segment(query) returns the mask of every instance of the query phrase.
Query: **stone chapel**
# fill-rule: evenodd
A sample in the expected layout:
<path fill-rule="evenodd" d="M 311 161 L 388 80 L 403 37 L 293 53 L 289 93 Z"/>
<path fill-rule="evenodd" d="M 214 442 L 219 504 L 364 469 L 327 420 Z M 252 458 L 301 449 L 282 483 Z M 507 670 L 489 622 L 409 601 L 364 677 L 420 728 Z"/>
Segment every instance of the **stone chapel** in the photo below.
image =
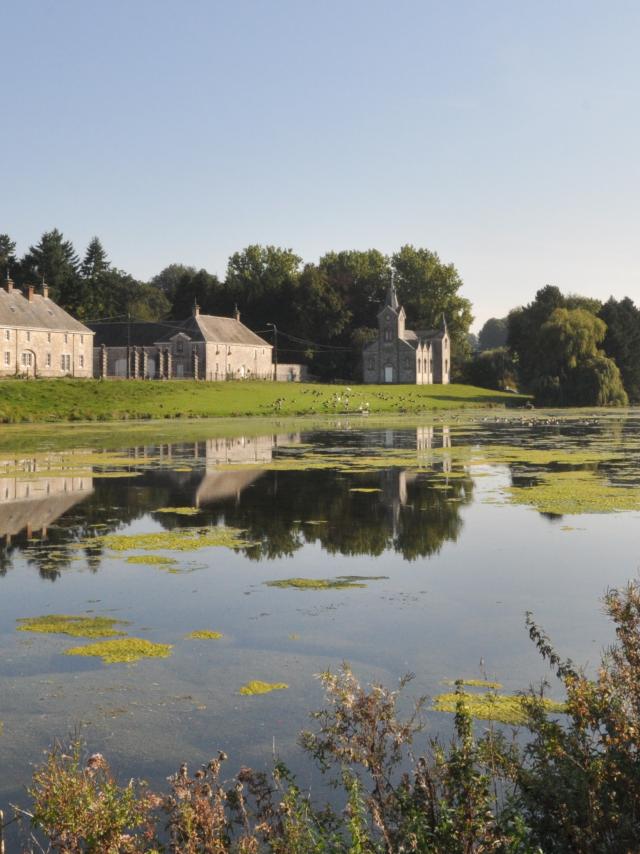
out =
<path fill-rule="evenodd" d="M 411 331 L 405 327 L 406 314 L 399 302 L 393 280 L 389 286 L 385 302 L 378 313 L 378 338 L 363 349 L 363 382 L 371 384 L 449 384 L 450 377 L 451 346 L 446 321 L 443 314 L 441 329 Z"/>

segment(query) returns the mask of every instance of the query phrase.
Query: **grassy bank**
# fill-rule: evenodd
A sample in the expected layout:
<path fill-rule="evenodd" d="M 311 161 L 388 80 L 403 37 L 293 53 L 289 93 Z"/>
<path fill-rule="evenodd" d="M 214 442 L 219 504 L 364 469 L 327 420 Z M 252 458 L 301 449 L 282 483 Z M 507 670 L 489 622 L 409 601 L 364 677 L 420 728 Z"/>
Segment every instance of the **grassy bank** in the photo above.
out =
<path fill-rule="evenodd" d="M 0 423 L 79 421 L 250 416 L 288 416 L 338 414 L 367 410 L 372 414 L 397 413 L 417 413 L 438 409 L 525 404 L 525 397 L 463 385 L 434 386 L 351 386 L 349 390 L 341 385 L 252 382 L 199 383 L 191 381 L 150 382 L 146 381 L 56 380 L 11 380 L 0 381 Z"/>

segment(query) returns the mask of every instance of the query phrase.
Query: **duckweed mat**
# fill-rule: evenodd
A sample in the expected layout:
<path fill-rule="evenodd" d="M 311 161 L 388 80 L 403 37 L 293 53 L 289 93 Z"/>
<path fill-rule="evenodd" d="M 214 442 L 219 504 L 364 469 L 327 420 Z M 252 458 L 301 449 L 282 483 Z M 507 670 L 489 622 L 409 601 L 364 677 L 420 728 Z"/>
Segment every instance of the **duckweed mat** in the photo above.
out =
<path fill-rule="evenodd" d="M 81 545 L 88 546 L 100 545 L 117 552 L 134 550 L 151 551 L 161 550 L 174 551 L 189 551 L 212 547 L 238 548 L 250 546 L 254 544 L 243 537 L 243 530 L 226 527 L 208 527 L 206 528 L 187 528 L 143 534 L 122 535 L 112 534 L 95 537 L 85 541 Z"/>
<path fill-rule="evenodd" d="M 140 638 L 128 638 L 94 643 L 65 650 L 65 655 L 89 657 L 100 657 L 105 664 L 118 663 L 130 663 L 145 658 L 167 658 L 171 653 L 172 645 L 151 642 Z"/>
<path fill-rule="evenodd" d="M 114 629 L 115 625 L 128 625 L 127 621 L 119 620 L 107 617 L 95 616 L 50 614 L 41 616 L 18 619 L 18 631 L 42 633 L 63 634 L 75 637 L 84 637 L 88 638 L 101 637 L 124 636 L 125 632 Z"/>
<path fill-rule="evenodd" d="M 186 639 L 209 640 L 213 640 L 220 639 L 224 636 L 221 632 L 209 630 L 196 630 L 186 635 Z"/>
<path fill-rule="evenodd" d="M 264 694 L 279 690 L 284 690 L 289 688 L 288 684 L 280 682 L 270 683 L 259 680 L 252 680 L 241 687 L 239 691 L 240 695 L 249 696 Z"/>
<path fill-rule="evenodd" d="M 462 697 L 469 714 L 474 718 L 512 725 L 522 725 L 526 723 L 526 716 L 524 708 L 525 698 L 517 695 L 504 695 L 491 692 L 479 693 L 463 692 Z M 434 711 L 446 712 L 455 714 L 459 697 L 455 692 L 441 694 L 435 697 L 432 707 Z M 546 710 L 551 713 L 563 713 L 565 709 L 564 704 L 544 698 L 543 703 Z"/>
<path fill-rule="evenodd" d="M 364 588 L 368 585 L 362 582 L 387 579 L 387 576 L 365 576 L 351 575 L 349 576 L 341 576 L 331 579 L 309 579 L 298 577 L 268 581 L 263 583 L 269 587 L 282 588 L 291 588 L 301 590 L 320 590 L 339 589 Z"/>

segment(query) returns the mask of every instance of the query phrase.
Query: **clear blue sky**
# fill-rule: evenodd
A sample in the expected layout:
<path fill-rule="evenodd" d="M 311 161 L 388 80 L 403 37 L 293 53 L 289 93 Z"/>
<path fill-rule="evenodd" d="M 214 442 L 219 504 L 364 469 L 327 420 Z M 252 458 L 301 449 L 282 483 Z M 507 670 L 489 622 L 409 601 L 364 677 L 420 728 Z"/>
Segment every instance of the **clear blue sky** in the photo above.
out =
<path fill-rule="evenodd" d="M 10 232 L 22 252 L 45 231 L 57 225 L 81 252 L 92 235 L 100 236 L 114 264 L 145 279 L 172 262 L 185 262 L 224 274 L 228 254 L 255 241 L 292 247 L 308 261 L 329 249 L 376 247 L 388 253 L 407 242 L 429 247 L 459 268 L 479 322 L 526 301 L 545 283 L 592 295 L 640 296 L 640 2 L 548 0 L 394 0 L 4 0 L 0 7 L 3 128 L 0 144 L 0 232 Z"/>

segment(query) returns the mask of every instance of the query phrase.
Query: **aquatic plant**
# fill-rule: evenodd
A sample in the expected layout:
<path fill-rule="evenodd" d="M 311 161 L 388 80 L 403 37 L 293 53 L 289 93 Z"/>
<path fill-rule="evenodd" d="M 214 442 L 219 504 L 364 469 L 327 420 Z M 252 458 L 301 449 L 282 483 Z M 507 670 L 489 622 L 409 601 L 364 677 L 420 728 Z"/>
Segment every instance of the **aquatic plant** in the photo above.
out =
<path fill-rule="evenodd" d="M 359 487 L 349 488 L 349 492 L 354 493 L 378 493 L 382 492 L 382 489 L 378 488 Z"/>
<path fill-rule="evenodd" d="M 534 507 L 538 512 L 555 515 L 568 515 L 635 511 L 640 509 L 640 486 L 619 486 L 610 484 L 601 473 L 589 470 L 542 472 L 537 482 L 529 486 L 514 486 L 505 490 L 512 503 Z"/>
<path fill-rule="evenodd" d="M 259 680 L 253 680 L 243 685 L 239 690 L 240 695 L 250 696 L 263 694 L 278 690 L 283 690 L 288 689 L 289 686 L 285 683 L 270 683 Z"/>
<path fill-rule="evenodd" d="M 208 630 L 196 630 L 186 635 L 186 639 L 197 639 L 208 640 L 219 639 L 223 637 L 223 635 L 221 632 Z"/>
<path fill-rule="evenodd" d="M 526 698 L 518 695 L 507 695 L 495 693 L 491 691 L 481 693 L 461 692 L 443 693 L 434 698 L 433 710 L 442 712 L 457 713 L 460 702 L 464 704 L 465 710 L 474 718 L 514 725 L 521 725 L 526 724 L 527 720 Z M 566 710 L 564 704 L 545 698 L 543 702 L 545 711 L 549 713 L 562 713 Z"/>
<path fill-rule="evenodd" d="M 106 664 L 132 662 L 145 658 L 167 658 L 171 653 L 172 645 L 152 642 L 144 639 L 134 638 L 126 638 L 122 639 L 100 642 L 67 649 L 64 654 L 71 656 L 100 657 Z"/>
<path fill-rule="evenodd" d="M 16 621 L 20 624 L 17 628 L 18 631 L 45 633 L 64 634 L 76 637 L 99 637 L 122 636 L 127 633 L 113 629 L 117 625 L 128 625 L 127 621 L 101 616 L 71 615 L 50 614 L 36 617 L 20 618 Z"/>
<path fill-rule="evenodd" d="M 211 547 L 239 548 L 249 546 L 253 544 L 242 537 L 243 531 L 238 529 L 218 526 L 201 528 L 183 528 L 170 531 L 165 531 L 142 534 L 131 534 L 127 535 L 111 534 L 92 538 L 83 542 L 82 546 L 92 546 L 101 545 L 114 551 L 145 550 L 191 551 Z"/>
<path fill-rule="evenodd" d="M 131 564 L 153 565 L 166 566 L 172 566 L 179 563 L 176 559 L 161 555 L 131 555 L 126 558 L 124 562 Z"/>
<path fill-rule="evenodd" d="M 267 586 L 278 588 L 292 588 L 302 590 L 307 590 L 312 589 L 316 590 L 339 589 L 364 588 L 368 585 L 361 583 L 365 581 L 387 579 L 387 576 L 366 576 L 351 575 L 347 576 L 341 576 L 331 579 L 309 579 L 298 577 L 268 581 L 263 583 Z"/>
<path fill-rule="evenodd" d="M 191 516 L 200 514 L 202 512 L 200 508 L 187 506 L 182 506 L 178 507 L 164 507 L 155 509 L 153 512 L 167 514 L 173 514 L 183 516 Z"/>

